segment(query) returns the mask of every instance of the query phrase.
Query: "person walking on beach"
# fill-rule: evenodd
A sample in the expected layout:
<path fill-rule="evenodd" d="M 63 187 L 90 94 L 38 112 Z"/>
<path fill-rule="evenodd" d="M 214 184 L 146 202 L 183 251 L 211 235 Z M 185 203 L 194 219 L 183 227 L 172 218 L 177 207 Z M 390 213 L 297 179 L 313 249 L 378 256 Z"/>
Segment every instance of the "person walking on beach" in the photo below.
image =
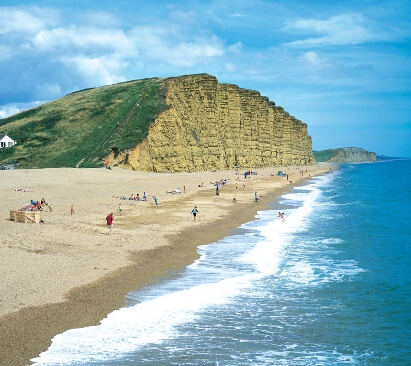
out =
<path fill-rule="evenodd" d="M 106 217 L 106 221 L 108 230 L 108 235 L 111 235 L 112 233 L 113 222 L 114 218 L 113 213 L 111 213 Z"/>
<path fill-rule="evenodd" d="M 74 213 L 74 204 L 72 204 L 71 207 L 71 215 L 75 214 Z"/>
<path fill-rule="evenodd" d="M 122 211 L 123 209 L 121 204 L 121 202 L 118 206 L 119 215 L 122 216 Z"/>
<path fill-rule="evenodd" d="M 199 214 L 199 211 L 198 211 L 196 206 L 195 206 L 192 211 L 194 221 L 195 219 L 196 221 L 196 216 L 198 212 Z"/>

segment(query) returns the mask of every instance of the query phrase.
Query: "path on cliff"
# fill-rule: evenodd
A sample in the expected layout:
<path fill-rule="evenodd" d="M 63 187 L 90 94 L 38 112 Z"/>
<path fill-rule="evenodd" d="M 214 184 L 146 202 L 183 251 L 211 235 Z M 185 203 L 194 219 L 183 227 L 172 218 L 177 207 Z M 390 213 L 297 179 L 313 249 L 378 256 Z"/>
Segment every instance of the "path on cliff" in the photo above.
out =
<path fill-rule="evenodd" d="M 102 142 L 89 152 L 76 164 L 76 168 L 79 168 L 82 163 L 92 154 L 100 148 L 110 140 L 115 134 L 115 132 L 122 132 L 120 131 L 129 124 L 130 118 L 132 114 L 137 107 L 139 107 L 139 103 L 141 99 L 144 95 L 147 88 L 145 85 L 141 91 L 140 95 L 129 112 L 126 119 L 123 124 L 119 124 L 115 126 L 109 136 Z M 139 115 L 138 113 L 137 118 Z"/>

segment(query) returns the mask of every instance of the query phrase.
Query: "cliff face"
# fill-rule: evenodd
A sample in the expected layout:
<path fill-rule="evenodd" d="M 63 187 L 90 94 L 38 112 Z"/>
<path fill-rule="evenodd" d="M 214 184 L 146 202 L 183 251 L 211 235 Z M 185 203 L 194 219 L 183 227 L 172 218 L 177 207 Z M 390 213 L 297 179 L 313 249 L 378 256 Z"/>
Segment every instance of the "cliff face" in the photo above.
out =
<path fill-rule="evenodd" d="M 330 162 L 343 163 L 369 162 L 376 162 L 376 153 L 367 151 L 361 148 L 352 147 L 350 148 L 343 148 L 337 149 L 336 154 L 331 157 L 328 161 Z"/>
<path fill-rule="evenodd" d="M 230 84 L 219 84 L 216 78 L 205 74 L 171 78 L 166 80 L 167 92 L 166 101 L 171 107 L 159 116 L 150 129 L 147 138 L 133 150 L 122 156 L 117 156 L 117 161 L 123 161 L 122 166 L 136 170 L 153 171 L 183 171 L 220 170 L 236 168 L 260 167 L 286 165 L 305 165 L 314 163 L 311 138 L 307 133 L 307 125 L 296 119 L 255 91 L 246 90 Z"/>

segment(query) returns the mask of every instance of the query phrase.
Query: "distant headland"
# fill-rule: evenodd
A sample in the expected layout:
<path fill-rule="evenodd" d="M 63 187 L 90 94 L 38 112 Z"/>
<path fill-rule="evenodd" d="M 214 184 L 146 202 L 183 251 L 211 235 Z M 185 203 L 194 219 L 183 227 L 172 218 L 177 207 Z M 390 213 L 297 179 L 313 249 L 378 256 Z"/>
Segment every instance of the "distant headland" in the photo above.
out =
<path fill-rule="evenodd" d="M 318 151 L 313 151 L 316 162 L 348 163 L 371 162 L 375 162 L 377 159 L 376 153 L 367 151 L 361 148 L 355 147 L 348 147 L 344 148 L 340 148 Z"/>

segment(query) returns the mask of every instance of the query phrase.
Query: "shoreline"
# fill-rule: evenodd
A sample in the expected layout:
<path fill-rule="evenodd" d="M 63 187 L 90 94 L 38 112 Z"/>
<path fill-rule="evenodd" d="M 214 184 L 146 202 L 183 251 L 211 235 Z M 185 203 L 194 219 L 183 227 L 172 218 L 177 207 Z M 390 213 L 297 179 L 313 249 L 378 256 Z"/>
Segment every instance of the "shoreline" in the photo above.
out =
<path fill-rule="evenodd" d="M 3 355 L 0 365 L 24 365 L 31 364 L 30 360 L 48 348 L 54 336 L 68 329 L 96 325 L 109 313 L 125 305 L 126 296 L 129 292 L 155 283 L 169 276 L 174 271 L 181 270 L 198 259 L 197 246 L 211 243 L 223 238 L 242 224 L 253 220 L 258 211 L 267 208 L 269 204 L 294 187 L 304 185 L 309 177 L 297 177 L 293 171 L 293 185 L 284 184 L 284 178 L 266 176 L 266 171 L 281 170 L 281 168 L 266 168 L 257 170 L 265 172 L 264 177 L 260 175 L 247 181 L 247 189 L 240 188 L 239 181 L 233 182 L 222 188 L 220 196 L 216 198 L 213 187 L 193 189 L 190 184 L 190 194 L 163 196 L 163 206 L 150 205 L 143 208 L 143 214 L 136 212 L 135 207 L 124 211 L 128 215 L 114 227 L 113 236 L 97 236 L 96 241 L 105 241 L 109 237 L 109 245 L 117 241 L 119 246 L 121 241 L 136 233 L 135 224 L 139 223 L 138 233 L 149 237 L 159 230 L 163 241 L 157 245 L 150 244 L 144 249 L 126 245 L 118 250 L 127 257 L 127 263 L 121 264 L 114 263 L 114 270 L 97 275 L 95 280 L 79 286 L 73 286 L 63 294 L 63 300 L 31 306 L 26 306 L 14 312 L 10 312 L 0 317 L 0 328 L 3 335 L 0 339 L 0 347 Z M 313 176 L 328 173 L 332 164 L 321 167 L 307 166 Z M 193 202 L 198 203 L 200 213 L 197 221 L 193 223 L 190 213 Z M 229 172 L 206 173 L 195 174 L 195 179 L 224 174 Z M 263 192 L 261 201 L 255 203 L 252 198 L 254 189 Z M 186 217 L 183 222 L 175 221 L 183 212 Z M 184 173 L 175 179 L 182 178 L 181 182 L 189 181 Z M 232 195 L 238 197 L 238 203 L 232 203 Z M 162 223 L 160 230 L 156 225 L 155 220 Z M 102 235 L 101 226 L 96 232 Z M 162 175 L 166 180 L 171 177 L 166 175 Z M 43 283 L 46 287 L 49 277 Z M 68 218 L 64 217 L 63 222 Z"/>

